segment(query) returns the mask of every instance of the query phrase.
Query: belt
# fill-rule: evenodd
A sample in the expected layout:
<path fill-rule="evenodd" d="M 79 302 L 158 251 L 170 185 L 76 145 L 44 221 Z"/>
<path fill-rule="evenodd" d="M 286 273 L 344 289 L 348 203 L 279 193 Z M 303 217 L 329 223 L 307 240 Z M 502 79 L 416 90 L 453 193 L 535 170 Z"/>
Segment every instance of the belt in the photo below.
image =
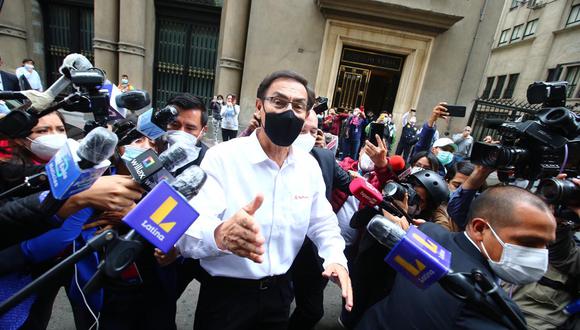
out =
<path fill-rule="evenodd" d="M 289 284 L 289 277 L 286 273 L 281 275 L 278 275 L 265 277 L 260 279 L 245 279 L 225 277 L 218 276 L 214 277 L 209 275 L 209 281 L 216 284 L 225 285 L 235 287 L 241 287 L 250 289 L 263 290 L 267 290 L 275 286 L 283 284 Z"/>

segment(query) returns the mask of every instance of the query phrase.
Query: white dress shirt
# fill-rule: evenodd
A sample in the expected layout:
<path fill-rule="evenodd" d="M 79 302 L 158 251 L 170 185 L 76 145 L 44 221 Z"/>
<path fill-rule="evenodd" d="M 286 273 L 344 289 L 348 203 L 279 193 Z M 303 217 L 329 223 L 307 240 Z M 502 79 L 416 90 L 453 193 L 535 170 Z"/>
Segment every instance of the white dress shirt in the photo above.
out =
<path fill-rule="evenodd" d="M 263 152 L 255 131 L 251 136 L 239 138 L 217 145 L 208 150 L 201 164 L 208 177 L 199 194 L 191 200 L 190 204 L 199 212 L 200 216 L 177 243 L 177 248 L 184 257 L 201 258 L 201 265 L 210 275 L 250 279 L 256 279 L 286 273 L 292 264 L 307 235 L 318 247 L 319 254 L 324 260 L 324 267 L 332 263 L 337 263 L 347 268 L 347 262 L 343 252 L 345 246 L 336 217 L 325 195 L 325 186 L 319 165 L 311 155 L 303 151 L 291 149 L 281 168 Z M 214 237 L 215 228 L 253 200 L 258 193 L 264 194 L 264 201 L 254 215 L 265 241 L 264 261 L 260 264 L 248 259 L 218 249 Z"/>
<path fill-rule="evenodd" d="M 20 67 L 16 69 L 16 76 L 19 77 L 23 74 L 27 79 L 30 85 L 33 90 L 41 91 L 42 93 L 43 89 L 43 88 L 41 80 L 39 75 L 36 70 L 32 70 L 32 72 L 28 71 L 25 67 Z"/>

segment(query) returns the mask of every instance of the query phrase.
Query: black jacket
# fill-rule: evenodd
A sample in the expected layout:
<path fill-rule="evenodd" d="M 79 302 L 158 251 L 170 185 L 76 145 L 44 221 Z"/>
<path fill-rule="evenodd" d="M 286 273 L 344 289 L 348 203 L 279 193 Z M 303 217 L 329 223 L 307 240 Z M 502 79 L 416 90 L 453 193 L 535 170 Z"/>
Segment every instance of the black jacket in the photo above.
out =
<path fill-rule="evenodd" d="M 3 90 L 6 91 L 20 91 L 20 88 L 18 78 L 13 74 L 4 71 L 0 71 L 0 77 L 2 80 Z"/>
<path fill-rule="evenodd" d="M 508 328 L 506 320 L 493 319 L 483 314 L 481 305 L 468 304 L 452 296 L 437 283 L 423 290 L 417 287 L 403 276 L 397 275 L 392 289 L 389 296 L 372 307 L 365 315 L 356 329 L 504 329 Z M 479 269 L 489 278 L 496 278 L 480 251 L 468 240 L 463 232 L 453 234 L 437 224 L 427 223 L 420 227 L 420 229 L 452 253 L 451 266 L 455 272 L 470 272 L 475 268 Z M 521 312 L 512 300 L 508 298 L 503 290 L 499 289 L 501 294 L 511 307 L 519 313 L 522 318 Z M 489 299 L 490 304 L 495 306 Z"/>
<path fill-rule="evenodd" d="M 326 197 L 330 202 L 333 187 L 339 189 L 350 195 L 349 186 L 351 180 L 350 175 L 337 164 L 333 152 L 330 150 L 322 148 L 314 147 L 310 153 L 316 160 L 321 168 L 322 174 L 326 187 Z"/>

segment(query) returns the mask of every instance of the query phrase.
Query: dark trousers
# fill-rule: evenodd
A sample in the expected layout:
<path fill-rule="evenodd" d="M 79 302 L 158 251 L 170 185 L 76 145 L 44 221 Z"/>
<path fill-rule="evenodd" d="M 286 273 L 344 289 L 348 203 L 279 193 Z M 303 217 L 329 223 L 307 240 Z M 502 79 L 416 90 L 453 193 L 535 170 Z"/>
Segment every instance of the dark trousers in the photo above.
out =
<path fill-rule="evenodd" d="M 222 139 L 224 142 L 235 138 L 237 137 L 238 130 L 234 130 L 226 129 L 222 128 Z"/>
<path fill-rule="evenodd" d="M 221 277 L 212 277 L 208 275 L 201 280 L 201 286 L 194 324 L 194 330 L 226 330 L 281 329 L 287 329 L 289 313 L 292 295 L 289 279 L 287 275 L 282 275 L 260 280 L 249 280 Z"/>
<path fill-rule="evenodd" d="M 323 273 L 322 261 L 315 246 L 310 239 L 306 238 L 302 247 L 294 261 L 290 271 L 296 303 L 296 307 L 291 316 L 288 329 L 293 330 L 301 330 L 312 329 L 324 315 L 324 305 L 323 307 L 324 289 L 329 281 L 320 275 Z"/>
<path fill-rule="evenodd" d="M 407 162 L 410 157 L 410 152 L 412 147 L 413 146 L 406 143 L 400 142 L 399 142 L 397 146 L 396 153 L 394 154 L 399 155 L 401 155 Z"/>
<path fill-rule="evenodd" d="M 71 280 L 74 272 L 70 270 L 59 275 L 54 279 L 47 283 L 36 293 L 36 297 L 30 311 L 27 319 L 20 329 L 25 330 L 29 330 L 46 329 L 51 319 L 53 306 L 55 299 L 61 287 L 65 288 L 67 295 L 69 295 L 69 291 Z M 75 324 L 75 328 L 81 330 L 88 329 L 93 325 L 95 321 L 89 310 L 86 306 L 80 306 L 72 304 L 73 313 Z"/>

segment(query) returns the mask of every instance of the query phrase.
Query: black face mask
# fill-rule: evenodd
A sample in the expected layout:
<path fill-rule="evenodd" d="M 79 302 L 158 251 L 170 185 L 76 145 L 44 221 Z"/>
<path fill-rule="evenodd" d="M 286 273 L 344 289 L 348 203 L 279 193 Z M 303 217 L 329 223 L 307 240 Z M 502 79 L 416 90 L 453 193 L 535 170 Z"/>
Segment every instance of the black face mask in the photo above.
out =
<path fill-rule="evenodd" d="M 296 116 L 293 110 L 288 110 L 282 113 L 266 112 L 265 119 L 264 130 L 266 134 L 274 144 L 285 147 L 290 146 L 299 135 L 303 127 L 304 121 Z"/>

